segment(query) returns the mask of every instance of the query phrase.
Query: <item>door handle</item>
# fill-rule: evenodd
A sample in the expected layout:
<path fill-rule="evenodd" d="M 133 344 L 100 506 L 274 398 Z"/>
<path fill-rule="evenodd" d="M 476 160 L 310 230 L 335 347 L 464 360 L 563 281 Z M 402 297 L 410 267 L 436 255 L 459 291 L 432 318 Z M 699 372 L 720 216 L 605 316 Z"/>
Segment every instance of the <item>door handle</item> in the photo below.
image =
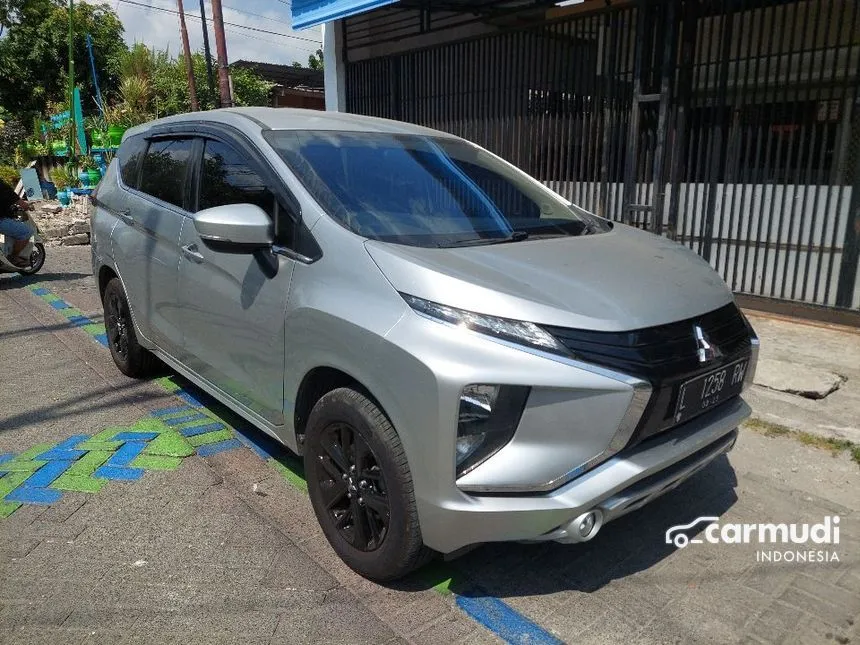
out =
<path fill-rule="evenodd" d="M 204 260 L 204 256 L 197 250 L 198 248 L 196 244 L 190 244 L 181 247 L 182 253 L 184 256 L 193 262 L 198 263 L 202 263 Z"/>
<path fill-rule="evenodd" d="M 126 224 L 130 226 L 135 226 L 135 221 L 128 210 L 121 210 L 116 213 L 119 219 L 123 221 Z"/>

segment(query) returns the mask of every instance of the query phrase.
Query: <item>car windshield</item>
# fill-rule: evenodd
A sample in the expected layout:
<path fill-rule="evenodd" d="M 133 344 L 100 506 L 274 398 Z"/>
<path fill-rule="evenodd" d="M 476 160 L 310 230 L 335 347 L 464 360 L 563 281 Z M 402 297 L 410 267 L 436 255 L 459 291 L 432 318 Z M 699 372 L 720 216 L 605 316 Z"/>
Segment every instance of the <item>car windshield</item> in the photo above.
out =
<path fill-rule="evenodd" d="M 370 239 L 424 247 L 454 247 L 513 242 L 528 239 L 601 233 L 612 228 L 610 223 L 573 206 L 526 175 L 481 148 L 459 139 L 399 134 L 320 131 L 269 131 L 266 136 L 271 146 L 291 168 L 322 207 L 348 229 Z"/>

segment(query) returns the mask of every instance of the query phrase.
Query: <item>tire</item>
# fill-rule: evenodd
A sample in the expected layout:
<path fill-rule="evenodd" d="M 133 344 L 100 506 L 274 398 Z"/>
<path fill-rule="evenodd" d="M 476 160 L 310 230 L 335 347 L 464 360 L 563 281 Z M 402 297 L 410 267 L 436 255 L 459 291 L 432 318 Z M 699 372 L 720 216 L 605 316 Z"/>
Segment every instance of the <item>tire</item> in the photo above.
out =
<path fill-rule="evenodd" d="M 30 267 L 18 271 L 19 274 L 25 276 L 33 275 L 39 272 L 43 266 L 45 261 L 46 255 L 44 244 L 35 242 L 33 251 L 30 258 Z"/>
<path fill-rule="evenodd" d="M 430 560 L 434 553 L 423 544 L 411 477 L 405 453 L 399 438 L 386 416 L 366 395 L 349 388 L 339 388 L 324 395 L 313 408 L 307 423 L 304 448 L 304 461 L 310 497 L 317 518 L 330 544 L 344 562 L 360 575 L 375 581 L 388 581 L 402 577 Z"/>
<path fill-rule="evenodd" d="M 150 375 L 157 369 L 158 359 L 150 352 L 141 346 L 137 340 L 128 302 L 119 278 L 112 278 L 106 286 L 103 297 L 104 316 L 109 348 L 114 362 L 122 373 L 132 378 L 142 378 Z"/>

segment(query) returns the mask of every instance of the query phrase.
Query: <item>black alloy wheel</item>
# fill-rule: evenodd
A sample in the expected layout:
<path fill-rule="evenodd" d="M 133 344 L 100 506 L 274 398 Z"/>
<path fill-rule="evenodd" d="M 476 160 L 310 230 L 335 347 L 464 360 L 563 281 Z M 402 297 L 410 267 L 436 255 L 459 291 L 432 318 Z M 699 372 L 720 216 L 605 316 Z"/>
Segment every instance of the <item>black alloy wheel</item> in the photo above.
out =
<path fill-rule="evenodd" d="M 358 550 L 365 552 L 376 550 L 385 541 L 390 521 L 390 509 L 385 479 L 376 456 L 362 436 L 347 423 L 335 423 L 324 429 L 316 457 L 322 467 L 317 470 L 317 478 L 326 508 L 336 528 L 346 541 Z"/>

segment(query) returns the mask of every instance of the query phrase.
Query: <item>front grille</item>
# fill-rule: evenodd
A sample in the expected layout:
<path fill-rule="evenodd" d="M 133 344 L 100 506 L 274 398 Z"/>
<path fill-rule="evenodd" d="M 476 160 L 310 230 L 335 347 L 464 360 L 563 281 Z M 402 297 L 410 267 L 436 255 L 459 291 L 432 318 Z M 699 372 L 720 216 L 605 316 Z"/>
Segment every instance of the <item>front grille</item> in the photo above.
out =
<path fill-rule="evenodd" d="M 681 383 L 750 354 L 752 333 L 736 305 L 732 303 L 709 313 L 674 323 L 627 332 L 602 332 L 552 327 L 544 327 L 551 333 L 582 361 L 607 367 L 649 381 L 653 389 L 648 406 L 628 445 L 632 445 L 652 435 L 674 427 L 674 412 L 678 388 Z M 695 325 L 699 325 L 711 344 L 722 352 L 722 357 L 703 364 L 698 361 L 697 346 L 693 331 Z"/>

